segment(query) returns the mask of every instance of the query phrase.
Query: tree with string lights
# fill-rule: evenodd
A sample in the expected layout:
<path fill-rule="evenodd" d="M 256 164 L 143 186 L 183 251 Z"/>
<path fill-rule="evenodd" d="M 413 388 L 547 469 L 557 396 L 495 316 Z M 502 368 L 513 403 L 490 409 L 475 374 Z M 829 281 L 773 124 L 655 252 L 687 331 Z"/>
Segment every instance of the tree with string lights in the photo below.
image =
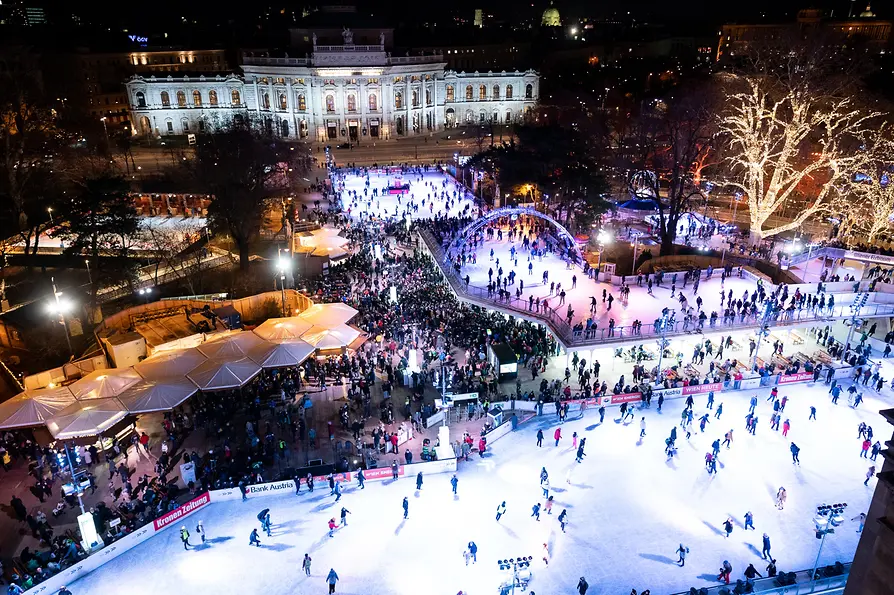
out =
<path fill-rule="evenodd" d="M 720 131 L 725 137 L 727 173 L 726 184 L 746 195 L 752 238 L 758 240 L 799 228 L 809 219 L 842 211 L 852 173 L 861 170 L 870 158 L 864 147 L 873 144 L 881 114 L 860 105 L 855 97 L 853 82 L 843 78 L 824 78 L 828 65 L 817 62 L 824 57 L 807 51 L 791 51 L 773 56 L 764 56 L 759 68 L 753 68 L 745 74 L 731 77 L 733 88 L 720 119 Z M 784 208 L 794 215 L 783 220 L 780 216 Z"/>

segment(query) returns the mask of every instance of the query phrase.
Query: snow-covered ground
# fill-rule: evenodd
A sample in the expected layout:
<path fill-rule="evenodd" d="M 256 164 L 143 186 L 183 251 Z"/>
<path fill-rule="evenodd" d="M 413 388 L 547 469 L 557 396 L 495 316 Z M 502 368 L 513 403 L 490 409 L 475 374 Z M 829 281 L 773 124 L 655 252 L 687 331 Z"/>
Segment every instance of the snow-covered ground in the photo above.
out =
<path fill-rule="evenodd" d="M 456 217 L 477 212 L 472 197 L 449 175 L 433 172 L 427 172 L 420 174 L 371 174 L 369 178 L 370 186 L 366 187 L 366 178 L 350 174 L 344 174 L 344 188 L 340 194 L 343 210 L 355 219 L 372 217 L 400 219 L 428 219 L 445 216 Z M 409 184 L 409 192 L 402 194 L 388 194 L 385 188 L 398 183 Z M 379 196 L 373 196 L 373 189 L 379 189 Z M 336 183 L 336 189 L 340 189 L 342 185 Z"/>
<path fill-rule="evenodd" d="M 717 396 L 724 410 L 721 420 L 712 417 L 705 434 L 697 432 L 698 419 L 705 410 L 706 396 L 698 397 L 691 441 L 678 429 L 679 457 L 668 463 L 663 451 L 665 438 L 680 418 L 683 400 L 669 401 L 659 415 L 655 404 L 644 412 L 648 434 L 640 441 L 640 411 L 629 424 L 617 422 L 618 408 L 610 408 L 602 425 L 595 410 L 564 424 L 559 447 L 551 439 L 557 418 L 545 414 L 491 445 L 487 457 L 460 464 L 458 497 L 451 495 L 449 474 L 427 476 L 419 493 L 412 478 L 368 484 L 363 492 L 351 486 L 337 505 L 322 484 L 314 493 L 216 504 L 188 518 L 190 529 L 203 519 L 210 542 L 203 547 L 184 552 L 175 526 L 69 586 L 76 595 L 178 593 L 228 595 L 251 593 L 324 593 L 326 573 L 333 567 L 341 578 L 336 592 L 357 595 L 418 595 L 495 594 L 503 574 L 497 569 L 497 559 L 534 556 L 532 591 L 554 595 L 573 594 L 580 575 L 588 578 L 592 593 L 622 593 L 649 588 L 656 595 L 712 584 L 723 559 L 731 561 L 736 579 L 750 562 L 762 573 L 761 534 L 768 532 L 780 571 L 811 568 L 818 550 L 812 519 L 815 505 L 847 501 L 847 519 L 867 509 L 876 480 L 862 486 L 870 461 L 861 458 L 856 426 L 863 420 L 874 427 L 876 437 L 884 442 L 892 430 L 876 412 L 890 405 L 868 391 L 860 409 L 831 405 L 825 386 L 796 385 L 782 390 L 790 398 L 785 413 L 792 425 L 788 440 L 769 428 L 771 404 L 765 401 L 766 390 Z M 820 564 L 851 560 L 858 541 L 857 523 L 849 521 L 826 540 Z M 531 506 L 544 502 L 538 478 L 542 465 L 548 469 L 555 502 L 552 515 L 542 514 L 540 523 L 531 518 Z M 732 427 L 735 435 L 732 449 L 722 451 L 717 475 L 705 472 L 704 455 Z M 263 547 L 248 547 L 249 532 L 258 525 L 256 514 L 264 507 L 271 508 L 273 536 L 261 535 Z M 756 437 L 745 433 L 744 419 L 752 393 L 759 399 Z M 342 505 L 349 509 L 348 526 L 327 537 L 327 519 L 338 516 Z M 571 433 L 587 437 L 585 462 L 575 464 Z M 461 553 L 470 540 L 479 545 L 478 563 L 466 567 Z M 781 485 L 789 492 L 785 510 L 777 510 L 773 498 Z M 681 543 L 691 549 L 684 568 L 677 567 L 675 551 Z M 788 449 L 792 439 L 801 447 L 801 466 L 793 465 Z M 304 577 L 300 562 L 306 552 L 313 558 L 312 576 Z M 555 517 L 567 508 L 570 522 L 564 535 Z M 742 530 L 745 511 L 753 511 L 755 531 Z M 728 540 L 720 527 L 728 515 L 736 526 Z M 497 524 L 493 513 L 503 499 L 508 513 Z M 547 435 L 542 448 L 537 448 L 534 435 L 539 427 Z M 403 521 L 401 503 L 405 495 L 410 501 L 409 519 Z M 544 542 L 549 545 L 551 557 L 548 569 L 541 560 Z M 818 407 L 817 421 L 808 421 L 810 404 Z"/>

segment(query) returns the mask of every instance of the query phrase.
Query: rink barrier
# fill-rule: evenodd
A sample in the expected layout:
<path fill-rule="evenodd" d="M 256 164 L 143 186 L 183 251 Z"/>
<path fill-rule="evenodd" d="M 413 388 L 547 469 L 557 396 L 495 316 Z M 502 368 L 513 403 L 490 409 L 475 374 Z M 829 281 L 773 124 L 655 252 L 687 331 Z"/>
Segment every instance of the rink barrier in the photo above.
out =
<path fill-rule="evenodd" d="M 168 527 L 175 526 L 184 518 L 191 515 L 211 502 L 210 492 L 205 492 L 196 498 L 165 514 L 135 531 L 110 544 L 93 554 L 26 591 L 24 595 L 55 594 L 61 587 L 72 583 L 151 538 Z"/>
<path fill-rule="evenodd" d="M 430 461 L 400 465 L 398 469 L 398 478 L 414 476 L 421 470 L 425 474 L 433 474 L 455 472 L 457 468 L 455 458 L 434 461 Z M 250 485 L 246 487 L 246 499 L 250 500 L 260 498 L 285 494 L 295 494 L 295 480 L 290 479 L 281 481 Z M 243 497 L 240 488 L 231 488 L 222 490 L 213 490 L 209 492 L 211 503 L 217 502 L 239 500 Z M 392 478 L 391 466 L 385 467 L 364 470 L 364 482 L 387 480 Z M 349 484 L 356 484 L 356 472 L 335 474 L 335 480 Z M 315 489 L 328 489 L 328 475 L 326 476 L 314 476 Z M 306 485 L 306 480 L 301 478 L 302 485 Z"/>

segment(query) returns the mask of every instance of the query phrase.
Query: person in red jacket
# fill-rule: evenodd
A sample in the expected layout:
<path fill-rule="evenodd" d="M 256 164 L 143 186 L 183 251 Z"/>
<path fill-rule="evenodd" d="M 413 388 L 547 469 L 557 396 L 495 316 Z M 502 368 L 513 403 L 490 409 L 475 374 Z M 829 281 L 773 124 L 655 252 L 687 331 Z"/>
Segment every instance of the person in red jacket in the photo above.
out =
<path fill-rule="evenodd" d="M 479 450 L 479 456 L 482 457 L 486 449 L 486 437 L 482 436 L 479 440 L 478 444 Z"/>
<path fill-rule="evenodd" d="M 554 433 L 555 445 L 556 446 L 558 446 L 561 438 L 562 437 L 561 432 L 561 428 L 557 427 Z"/>

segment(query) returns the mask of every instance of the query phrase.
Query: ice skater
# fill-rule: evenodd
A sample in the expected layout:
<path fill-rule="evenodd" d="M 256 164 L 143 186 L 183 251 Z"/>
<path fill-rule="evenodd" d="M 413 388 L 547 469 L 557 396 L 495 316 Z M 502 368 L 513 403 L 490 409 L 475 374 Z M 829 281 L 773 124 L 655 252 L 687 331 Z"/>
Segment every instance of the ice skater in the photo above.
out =
<path fill-rule="evenodd" d="M 408 498 L 404 497 L 402 502 L 403 514 L 403 518 L 406 519 L 408 518 L 408 513 L 409 505 Z"/>
<path fill-rule="evenodd" d="M 457 495 L 458 478 L 457 477 L 455 473 L 451 478 L 450 482 L 452 489 L 452 494 Z"/>
<path fill-rule="evenodd" d="M 359 469 L 357 475 L 357 479 L 361 490 L 365 489 L 364 484 L 365 480 L 365 476 L 362 469 Z"/>
<path fill-rule="evenodd" d="M 864 482 L 864 486 L 868 486 L 868 482 L 874 477 L 876 471 L 876 467 L 873 465 L 874 466 L 870 466 L 866 474 L 866 478 Z"/>
<path fill-rule="evenodd" d="M 204 527 L 203 525 L 203 521 L 199 520 L 197 523 L 196 530 L 197 535 L 199 535 L 202 543 L 205 543 L 206 539 Z"/>
<path fill-rule="evenodd" d="M 792 457 L 793 464 L 800 465 L 799 456 L 800 448 L 793 442 L 791 441 L 790 450 Z"/>
<path fill-rule="evenodd" d="M 542 443 L 544 438 L 544 435 L 542 429 L 538 429 L 536 436 L 537 441 L 537 445 L 538 447 L 542 447 Z"/>
<path fill-rule="evenodd" d="M 189 539 L 190 535 L 186 527 L 187 526 L 182 526 L 180 530 L 180 537 L 184 547 L 184 551 L 189 549 Z"/>
<path fill-rule="evenodd" d="M 253 528 L 250 536 L 250 540 L 249 545 L 255 545 L 259 547 L 261 544 L 257 528 Z"/>
<path fill-rule="evenodd" d="M 499 522 L 501 518 L 506 512 L 506 503 L 504 500 L 499 506 L 498 504 L 496 515 L 496 521 Z"/>
<path fill-rule="evenodd" d="M 728 518 L 724 521 L 723 526 L 727 536 L 724 537 L 728 538 L 731 534 L 733 529 L 732 518 Z"/>
<path fill-rule="evenodd" d="M 339 579 L 337 574 L 334 569 L 330 569 L 329 573 L 327 574 L 326 581 L 329 586 L 328 594 L 334 594 L 336 591 L 336 584 Z"/>
<path fill-rule="evenodd" d="M 762 558 L 767 559 L 771 558 L 770 553 L 771 546 L 770 539 L 767 533 L 763 533 L 762 538 Z"/>
<path fill-rule="evenodd" d="M 331 539 L 334 535 L 334 532 L 338 527 L 334 517 L 329 519 L 328 526 L 329 536 Z"/>
<path fill-rule="evenodd" d="M 538 522 L 540 521 L 540 513 L 541 505 L 542 504 L 538 503 L 532 507 L 532 513 L 531 517 L 535 517 Z"/>
<path fill-rule="evenodd" d="M 417 491 L 422 489 L 423 481 L 423 475 L 421 471 L 417 473 L 416 482 L 416 489 Z"/>
<path fill-rule="evenodd" d="M 782 510 L 784 509 L 785 502 L 787 498 L 787 493 L 784 487 L 780 487 L 777 493 L 776 498 L 776 503 L 777 509 Z"/>
<path fill-rule="evenodd" d="M 677 563 L 679 566 L 684 567 L 685 565 L 685 560 L 686 556 L 689 552 L 689 548 L 685 546 L 685 545 L 681 543 L 676 551 L 679 557 Z"/>
<path fill-rule="evenodd" d="M 558 516 L 558 520 L 560 524 L 562 532 L 565 533 L 565 527 L 568 522 L 568 516 L 567 509 L 563 509 L 561 513 Z"/>
<path fill-rule="evenodd" d="M 549 490 L 550 486 L 548 478 L 546 481 L 541 483 L 541 486 L 544 498 L 548 498 L 549 496 Z"/>
<path fill-rule="evenodd" d="M 544 466 L 542 469 L 540 473 L 540 480 L 541 484 L 548 480 L 548 473 Z"/>
<path fill-rule="evenodd" d="M 746 530 L 750 529 L 754 530 L 753 519 L 753 515 L 751 511 L 747 511 L 744 516 L 745 521 L 744 524 L 744 529 Z"/>
<path fill-rule="evenodd" d="M 640 427 L 641 431 L 640 432 L 640 438 L 644 437 L 646 434 L 646 422 L 645 417 L 641 417 Z"/>
<path fill-rule="evenodd" d="M 307 577 L 311 575 L 311 567 L 312 559 L 306 552 L 304 558 L 302 562 L 302 567 Z"/>

